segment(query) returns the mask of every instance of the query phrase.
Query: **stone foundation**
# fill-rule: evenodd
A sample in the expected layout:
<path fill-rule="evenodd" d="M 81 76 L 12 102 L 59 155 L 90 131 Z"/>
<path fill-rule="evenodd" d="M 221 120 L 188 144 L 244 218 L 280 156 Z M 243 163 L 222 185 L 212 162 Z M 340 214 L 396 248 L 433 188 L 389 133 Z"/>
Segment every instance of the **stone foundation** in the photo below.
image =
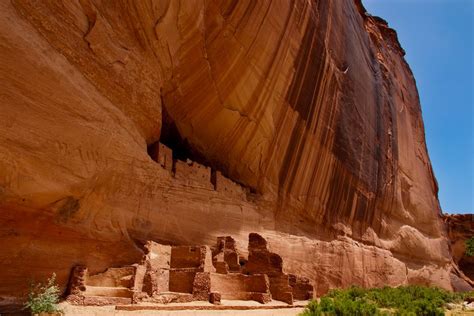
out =
<path fill-rule="evenodd" d="M 237 249 L 234 239 L 230 236 L 218 237 L 216 245 L 212 249 L 207 246 L 169 246 L 150 241 L 144 245 L 145 253 L 141 262 L 135 265 L 108 269 L 102 273 L 89 275 L 86 267 L 78 266 L 73 269 L 71 274 L 68 301 L 80 305 L 119 305 L 143 302 L 166 303 L 175 302 L 208 301 L 214 304 L 220 304 L 221 299 L 232 300 L 252 300 L 265 304 L 274 299 L 293 304 L 293 300 L 307 300 L 313 297 L 313 287 L 307 278 L 283 273 L 283 261 L 279 255 L 268 250 L 266 240 L 260 235 L 253 233 L 249 235 L 248 259 L 241 255 Z"/>

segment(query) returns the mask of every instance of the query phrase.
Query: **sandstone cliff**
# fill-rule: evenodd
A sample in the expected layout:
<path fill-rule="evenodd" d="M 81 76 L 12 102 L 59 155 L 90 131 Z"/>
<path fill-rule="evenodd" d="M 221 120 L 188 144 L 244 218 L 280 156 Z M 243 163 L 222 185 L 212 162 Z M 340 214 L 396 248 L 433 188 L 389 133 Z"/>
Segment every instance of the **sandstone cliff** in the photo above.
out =
<path fill-rule="evenodd" d="M 462 272 L 467 277 L 466 281 L 472 286 L 474 286 L 474 256 L 469 256 L 466 251 L 466 244 L 467 240 L 474 237 L 474 214 L 444 214 L 444 220 L 448 229 L 448 236 L 450 240 L 453 260 Z"/>
<path fill-rule="evenodd" d="M 284 257 L 285 271 L 311 277 L 317 295 L 331 288 L 350 285 L 376 286 L 414 283 L 433 284 L 452 290 L 453 274 L 448 242 L 441 222 L 436 183 L 425 145 L 423 123 L 415 81 L 393 30 L 381 19 L 367 14 L 359 1 L 179 0 L 115 1 L 86 0 L 64 1 L 9 0 L 0 2 L 0 274 L 0 304 L 9 304 L 25 291 L 31 278 L 39 279 L 56 271 L 60 284 L 65 284 L 73 264 L 85 264 L 92 273 L 136 261 L 142 256 L 141 244 L 148 239 L 173 244 L 212 244 L 218 235 L 233 235 L 243 252 L 249 232 L 257 232 L 267 238 L 270 249 Z M 159 141 L 172 149 L 175 157 L 188 162 L 153 161 L 150 156 Z"/>

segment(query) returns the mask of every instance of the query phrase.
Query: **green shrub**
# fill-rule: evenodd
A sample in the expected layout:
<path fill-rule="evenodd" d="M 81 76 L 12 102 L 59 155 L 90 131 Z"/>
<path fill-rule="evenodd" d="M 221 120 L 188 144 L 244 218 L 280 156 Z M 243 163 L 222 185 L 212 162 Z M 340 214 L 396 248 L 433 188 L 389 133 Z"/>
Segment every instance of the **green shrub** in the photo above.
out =
<path fill-rule="evenodd" d="M 400 316 L 408 315 L 419 316 L 441 316 L 445 315 L 443 309 L 434 303 L 427 300 L 423 300 L 419 299 L 414 301 L 408 306 L 404 306 L 397 309 L 395 315 Z"/>
<path fill-rule="evenodd" d="M 471 237 L 465 241 L 466 247 L 465 255 L 466 254 L 468 256 L 474 256 L 474 237 Z"/>
<path fill-rule="evenodd" d="M 320 306 L 316 300 L 311 300 L 305 308 L 306 309 L 302 312 L 301 316 L 318 316 L 322 315 L 322 313 L 320 307 Z"/>
<path fill-rule="evenodd" d="M 382 314 L 374 303 L 364 297 L 363 290 L 358 288 L 352 288 L 345 291 L 338 290 L 332 291 L 326 296 L 322 297 L 319 303 L 314 300 L 310 302 L 305 310 L 304 310 L 302 315 L 307 316 L 338 315 L 370 316 L 375 315 L 380 315 Z"/>
<path fill-rule="evenodd" d="M 60 294 L 60 290 L 56 283 L 56 276 L 53 272 L 53 275 L 48 279 L 46 283 L 31 284 L 30 291 L 28 295 L 28 299 L 24 306 L 25 308 L 30 310 L 32 314 L 38 314 L 43 312 L 48 313 L 62 313 L 62 311 L 58 308 L 57 304 L 59 303 Z"/>
<path fill-rule="evenodd" d="M 341 290 L 333 290 L 321 298 L 319 303 L 316 301 L 311 301 L 302 314 L 305 316 L 314 316 L 319 315 L 330 316 L 334 315 L 338 316 L 353 315 L 392 315 L 435 316 L 444 315 L 443 307 L 446 303 L 455 302 L 460 303 L 466 296 L 472 296 L 472 293 L 452 293 L 438 288 L 417 286 L 402 286 L 397 288 L 388 287 L 371 289 L 364 289 L 357 287 L 353 287 Z"/>

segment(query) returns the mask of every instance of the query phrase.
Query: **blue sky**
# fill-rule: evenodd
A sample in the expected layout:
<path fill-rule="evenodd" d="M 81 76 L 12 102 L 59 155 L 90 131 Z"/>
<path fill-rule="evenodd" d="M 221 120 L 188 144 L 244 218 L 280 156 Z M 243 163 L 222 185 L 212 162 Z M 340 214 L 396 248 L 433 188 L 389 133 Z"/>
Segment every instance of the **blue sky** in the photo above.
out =
<path fill-rule="evenodd" d="M 450 213 L 474 213 L 474 187 L 473 183 L 474 173 L 474 134 L 473 121 L 474 117 L 473 78 L 474 69 L 473 58 L 473 24 L 474 0 L 363 0 L 364 5 L 369 13 L 383 18 L 397 31 L 400 43 L 406 52 L 406 58 L 414 74 L 419 92 L 423 114 L 428 149 L 439 186 L 439 197 L 443 211 Z"/>

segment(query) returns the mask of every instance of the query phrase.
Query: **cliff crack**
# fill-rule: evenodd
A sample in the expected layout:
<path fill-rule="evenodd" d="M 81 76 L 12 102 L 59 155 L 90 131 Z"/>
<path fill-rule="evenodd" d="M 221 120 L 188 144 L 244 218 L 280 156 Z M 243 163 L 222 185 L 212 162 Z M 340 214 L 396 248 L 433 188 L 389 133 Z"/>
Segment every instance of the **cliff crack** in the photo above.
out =
<path fill-rule="evenodd" d="M 227 105 L 223 104 L 223 106 L 224 108 L 233 112 L 237 112 L 240 116 L 247 119 L 252 122 L 257 122 L 251 116 L 245 113 L 244 113 L 240 110 L 230 105 Z"/>

